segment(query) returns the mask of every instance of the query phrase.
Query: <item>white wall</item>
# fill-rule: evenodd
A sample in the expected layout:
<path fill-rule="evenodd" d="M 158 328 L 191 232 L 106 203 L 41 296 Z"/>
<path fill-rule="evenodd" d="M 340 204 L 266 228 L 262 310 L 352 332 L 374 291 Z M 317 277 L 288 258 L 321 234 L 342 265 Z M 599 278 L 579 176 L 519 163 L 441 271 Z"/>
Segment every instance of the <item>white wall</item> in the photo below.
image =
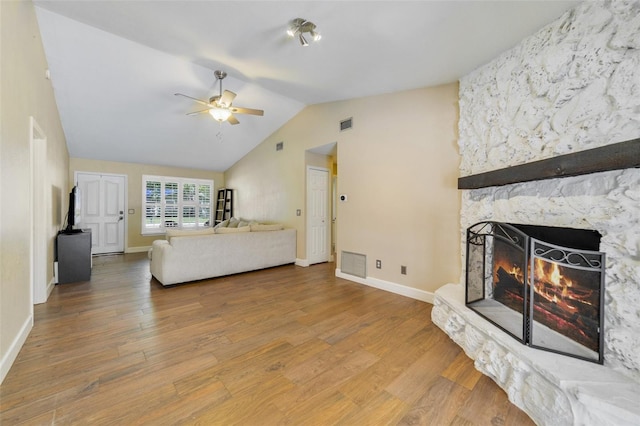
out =
<path fill-rule="evenodd" d="M 337 205 L 337 239 L 338 269 L 341 250 L 367 255 L 367 276 L 372 279 L 408 287 L 424 293 L 431 293 L 443 283 L 458 277 L 459 242 L 457 238 L 459 216 L 459 193 L 457 189 L 458 157 L 456 144 L 457 102 L 457 83 L 443 86 L 309 106 L 225 173 L 226 185 L 236 191 L 237 215 L 250 219 L 281 222 L 298 230 L 298 258 L 306 259 L 305 198 L 305 150 L 337 142 L 337 161 L 338 192 L 348 194 L 348 202 Z M 340 132 L 339 121 L 353 117 L 353 129 Z M 382 269 L 375 269 L 375 259 L 382 259 Z M 407 265 L 407 276 L 400 273 L 400 265 Z M 275 151 L 276 144 L 283 141 L 283 151 Z M 296 208 L 303 211 L 302 217 L 295 216 Z"/>
<path fill-rule="evenodd" d="M 0 81 L 0 117 L 1 121 L 0 162 L 0 335 L 0 379 L 4 378 L 29 331 L 33 320 L 32 314 L 30 253 L 32 248 L 31 237 L 31 195 L 30 182 L 32 174 L 30 164 L 30 116 L 34 117 L 47 138 L 47 166 L 44 172 L 46 191 L 52 195 L 45 197 L 51 200 L 53 210 L 60 210 L 67 187 L 68 153 L 56 106 L 50 81 L 45 78 L 46 62 L 33 5 L 26 1 L 2 2 L 0 4 Z M 49 234 L 47 240 L 47 283 L 53 278 L 53 250 L 56 230 L 59 226 L 60 216 L 59 211 L 46 215 L 45 228 Z"/>
<path fill-rule="evenodd" d="M 86 172 L 118 174 L 127 176 L 127 210 L 133 209 L 134 213 L 126 215 L 126 239 L 125 252 L 147 251 L 154 239 L 164 239 L 164 235 L 142 235 L 142 175 L 150 175 L 180 177 L 203 179 L 210 179 L 214 181 L 214 199 L 217 194 L 217 190 L 224 187 L 224 173 L 205 170 L 193 169 L 145 164 L 116 162 L 77 158 L 73 157 L 69 159 L 69 181 L 73 182 L 75 172 Z"/>

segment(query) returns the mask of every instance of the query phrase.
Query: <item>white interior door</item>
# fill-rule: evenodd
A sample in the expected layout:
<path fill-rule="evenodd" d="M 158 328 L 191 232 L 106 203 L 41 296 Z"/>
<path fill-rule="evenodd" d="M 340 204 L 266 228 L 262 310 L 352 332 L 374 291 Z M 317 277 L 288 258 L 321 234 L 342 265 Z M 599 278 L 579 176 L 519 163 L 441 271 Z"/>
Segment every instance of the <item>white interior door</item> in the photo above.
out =
<path fill-rule="evenodd" d="M 307 258 L 309 265 L 329 261 L 330 257 L 330 248 L 331 234 L 329 200 L 329 170 L 315 167 L 307 167 Z"/>
<path fill-rule="evenodd" d="M 76 174 L 76 181 L 80 190 L 81 210 L 81 219 L 77 228 L 91 229 L 92 245 L 92 254 L 98 254 L 124 252 L 125 220 L 125 205 L 126 177 L 122 175 L 108 175 L 80 172 Z"/>

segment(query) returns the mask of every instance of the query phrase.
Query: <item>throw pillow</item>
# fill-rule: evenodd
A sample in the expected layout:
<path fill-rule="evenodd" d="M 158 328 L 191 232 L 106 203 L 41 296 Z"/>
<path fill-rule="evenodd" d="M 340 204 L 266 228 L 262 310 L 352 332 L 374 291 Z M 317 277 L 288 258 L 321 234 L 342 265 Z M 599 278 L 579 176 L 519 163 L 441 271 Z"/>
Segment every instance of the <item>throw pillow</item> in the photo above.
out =
<path fill-rule="evenodd" d="M 230 219 L 227 219 L 223 221 L 214 226 L 214 230 L 215 229 L 223 227 L 227 227 L 229 223 Z"/>

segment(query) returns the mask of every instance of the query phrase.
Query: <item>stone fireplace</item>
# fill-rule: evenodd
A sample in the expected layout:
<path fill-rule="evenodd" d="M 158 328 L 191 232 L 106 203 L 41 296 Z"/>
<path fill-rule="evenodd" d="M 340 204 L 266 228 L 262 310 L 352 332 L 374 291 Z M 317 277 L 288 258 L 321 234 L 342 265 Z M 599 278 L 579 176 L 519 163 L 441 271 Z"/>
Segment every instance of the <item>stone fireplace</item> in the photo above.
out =
<path fill-rule="evenodd" d="M 465 303 L 467 307 L 483 317 L 522 343 L 529 346 L 602 364 L 603 336 L 601 332 L 603 323 L 603 302 L 605 253 L 596 251 L 600 241 L 599 233 L 587 230 L 502 223 L 485 221 L 473 225 L 467 229 Z"/>
<path fill-rule="evenodd" d="M 555 177 L 546 175 L 534 180 L 505 182 L 462 190 L 460 239 L 462 256 L 460 282 L 445 285 L 436 292 L 432 318 L 474 361 L 477 369 L 489 376 L 505 390 L 513 403 L 523 409 L 537 424 L 640 424 L 640 274 L 640 158 L 632 158 L 629 167 L 595 170 L 565 176 L 560 169 Z M 638 147 L 640 134 L 640 1 L 582 2 L 557 20 L 460 81 L 459 120 L 460 176 L 467 177 L 630 141 Z M 602 365 L 525 346 L 465 305 L 466 253 L 467 229 L 480 221 L 593 230 L 601 235 L 598 251 L 605 253 L 602 343 Z"/>

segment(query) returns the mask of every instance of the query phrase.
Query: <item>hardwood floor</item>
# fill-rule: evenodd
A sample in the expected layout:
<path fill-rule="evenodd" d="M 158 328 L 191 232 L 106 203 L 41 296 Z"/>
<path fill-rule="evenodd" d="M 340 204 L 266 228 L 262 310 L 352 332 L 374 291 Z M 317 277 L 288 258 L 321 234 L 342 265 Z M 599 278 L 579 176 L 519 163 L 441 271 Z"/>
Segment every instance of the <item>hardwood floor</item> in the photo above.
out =
<path fill-rule="evenodd" d="M 35 306 L 35 326 L 0 389 L 0 425 L 134 424 L 269 425 L 514 425 L 533 424 L 525 414 L 509 402 L 505 394 L 493 381 L 474 370 L 472 361 L 444 333 L 431 323 L 429 304 L 336 278 L 333 263 L 303 268 L 292 265 L 168 288 L 151 279 L 146 253 L 95 257 L 91 282 L 57 285 L 46 304 Z"/>

